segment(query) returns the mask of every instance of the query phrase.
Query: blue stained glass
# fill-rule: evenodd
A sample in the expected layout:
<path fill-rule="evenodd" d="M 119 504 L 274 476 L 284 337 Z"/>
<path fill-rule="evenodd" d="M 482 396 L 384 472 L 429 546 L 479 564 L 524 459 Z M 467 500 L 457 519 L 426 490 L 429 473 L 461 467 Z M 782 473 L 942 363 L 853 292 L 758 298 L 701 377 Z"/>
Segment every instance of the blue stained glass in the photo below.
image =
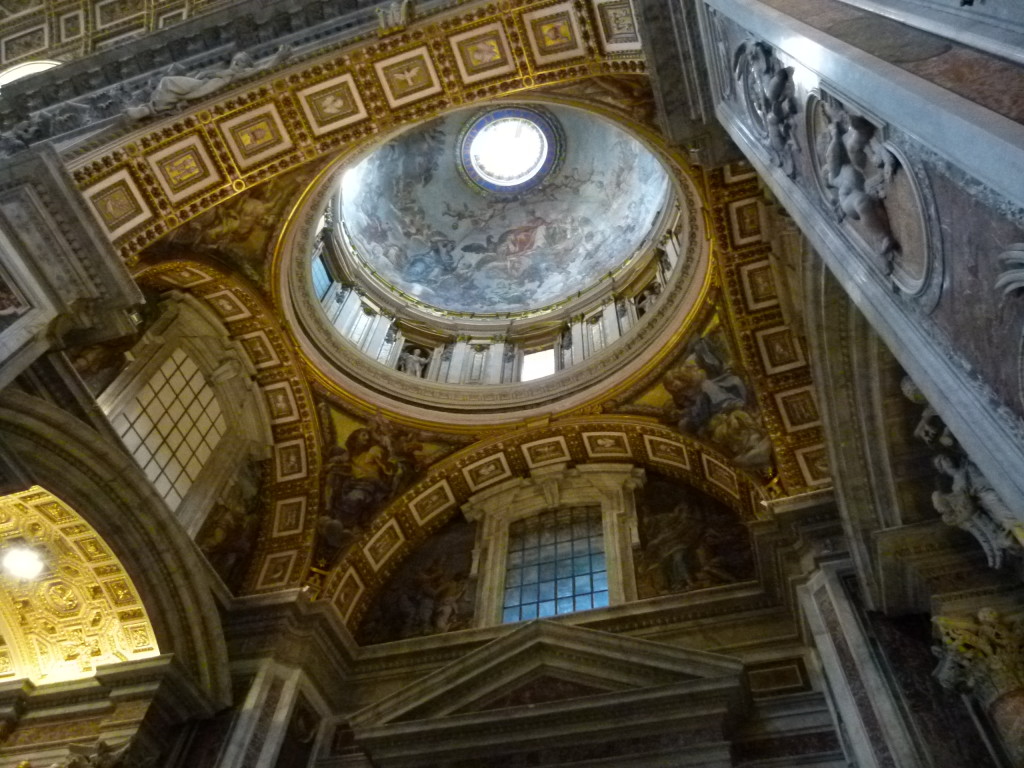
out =
<path fill-rule="evenodd" d="M 531 602 L 536 602 L 538 598 L 538 588 L 536 583 L 523 585 L 521 592 L 521 601 L 524 605 Z"/>
<path fill-rule="evenodd" d="M 519 619 L 519 608 L 518 607 L 506 608 L 503 613 L 503 623 L 517 622 Z"/>
<path fill-rule="evenodd" d="M 600 532 L 600 514 L 594 509 L 577 508 L 542 513 L 535 518 L 517 523 L 510 527 L 510 547 L 528 542 L 527 549 L 510 553 L 506 581 L 505 621 L 516 621 L 544 617 L 607 606 L 609 601 L 608 584 L 602 537 L 593 533 Z"/>

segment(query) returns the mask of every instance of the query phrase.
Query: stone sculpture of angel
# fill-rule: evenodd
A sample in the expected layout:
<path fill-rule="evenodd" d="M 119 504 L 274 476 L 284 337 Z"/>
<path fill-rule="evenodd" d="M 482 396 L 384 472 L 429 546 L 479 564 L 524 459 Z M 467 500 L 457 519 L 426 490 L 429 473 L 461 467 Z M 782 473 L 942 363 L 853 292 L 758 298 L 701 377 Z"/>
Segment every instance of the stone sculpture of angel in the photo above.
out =
<path fill-rule="evenodd" d="M 270 69 L 287 60 L 291 54 L 290 46 L 281 46 L 274 55 L 261 63 L 256 63 L 248 52 L 240 52 L 234 55 L 227 67 L 202 71 L 189 74 L 182 74 L 172 69 L 160 79 L 144 103 L 126 107 L 125 112 L 131 120 L 139 120 L 173 111 L 189 103 L 206 97 L 244 78 Z"/>

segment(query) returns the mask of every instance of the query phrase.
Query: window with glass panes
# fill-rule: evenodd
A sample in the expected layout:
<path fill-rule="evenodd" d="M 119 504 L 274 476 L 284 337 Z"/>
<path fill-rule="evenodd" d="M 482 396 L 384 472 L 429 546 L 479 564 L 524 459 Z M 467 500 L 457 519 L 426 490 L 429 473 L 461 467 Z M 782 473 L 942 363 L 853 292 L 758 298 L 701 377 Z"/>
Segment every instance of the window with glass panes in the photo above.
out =
<path fill-rule="evenodd" d="M 609 599 L 600 506 L 589 506 L 548 511 L 510 524 L 502 619 L 504 623 L 547 617 L 607 606 Z"/>

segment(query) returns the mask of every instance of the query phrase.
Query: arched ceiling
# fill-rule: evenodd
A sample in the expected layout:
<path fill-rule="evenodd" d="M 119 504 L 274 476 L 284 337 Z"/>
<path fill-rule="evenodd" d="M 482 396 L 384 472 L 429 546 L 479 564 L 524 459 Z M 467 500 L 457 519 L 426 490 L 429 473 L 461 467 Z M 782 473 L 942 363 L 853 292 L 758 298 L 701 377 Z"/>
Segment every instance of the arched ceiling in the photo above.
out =
<path fill-rule="evenodd" d="M 668 176 L 658 159 L 632 136 L 595 113 L 551 104 L 538 110 L 556 126 L 556 168 L 537 186 L 517 194 L 485 190 L 473 183 L 459 165 L 462 134 L 486 109 L 459 110 L 423 124 L 384 144 L 345 172 L 342 183 L 341 219 L 358 256 L 367 267 L 400 291 L 438 309 L 478 314 L 526 312 L 554 304 L 585 289 L 615 270 L 645 242 L 671 195 Z"/>
<path fill-rule="evenodd" d="M 19 546 L 33 549 L 43 560 L 43 570 L 36 579 L 18 579 L 3 571 L 0 575 L 0 680 L 27 677 L 37 684 L 84 678 L 93 675 L 98 665 L 151 657 L 159 654 L 154 632 L 134 584 L 119 561 L 99 535 L 76 511 L 45 489 L 38 487 L 0 497 L 0 554 Z"/>

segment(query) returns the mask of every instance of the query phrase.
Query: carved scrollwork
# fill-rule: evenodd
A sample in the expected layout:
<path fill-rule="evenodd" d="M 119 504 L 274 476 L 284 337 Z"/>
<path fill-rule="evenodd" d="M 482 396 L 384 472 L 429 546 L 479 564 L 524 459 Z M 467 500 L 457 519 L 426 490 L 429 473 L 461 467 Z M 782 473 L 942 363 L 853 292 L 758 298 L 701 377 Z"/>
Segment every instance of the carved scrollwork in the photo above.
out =
<path fill-rule="evenodd" d="M 1024 243 L 1014 243 L 998 256 L 1002 266 L 1002 272 L 994 286 L 1003 292 L 1004 296 L 1024 295 Z"/>

